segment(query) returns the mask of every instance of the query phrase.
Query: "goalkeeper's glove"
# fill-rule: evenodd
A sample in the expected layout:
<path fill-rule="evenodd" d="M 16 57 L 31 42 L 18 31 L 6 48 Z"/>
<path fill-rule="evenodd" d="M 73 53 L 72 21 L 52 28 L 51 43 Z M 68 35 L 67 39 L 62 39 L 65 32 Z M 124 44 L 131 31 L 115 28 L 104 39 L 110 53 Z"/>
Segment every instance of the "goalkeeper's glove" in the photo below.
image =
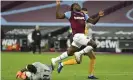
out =
<path fill-rule="evenodd" d="M 21 76 L 23 72 L 19 71 L 18 71 L 16 75 L 16 78 L 21 78 Z"/>
<path fill-rule="evenodd" d="M 16 78 L 21 78 L 19 79 L 25 80 L 27 77 L 25 73 L 25 72 L 18 71 L 16 75 Z"/>

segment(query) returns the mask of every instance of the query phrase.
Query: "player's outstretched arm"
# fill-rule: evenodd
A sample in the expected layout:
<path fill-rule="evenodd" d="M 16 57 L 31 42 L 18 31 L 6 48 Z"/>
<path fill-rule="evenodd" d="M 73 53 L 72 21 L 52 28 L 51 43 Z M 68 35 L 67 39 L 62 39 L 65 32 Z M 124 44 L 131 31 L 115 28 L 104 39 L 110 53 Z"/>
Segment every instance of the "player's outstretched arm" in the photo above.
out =
<path fill-rule="evenodd" d="M 59 12 L 60 6 L 60 0 L 56 0 L 56 19 L 64 19 L 65 17 L 65 15 L 64 14 Z"/>
<path fill-rule="evenodd" d="M 100 18 L 104 16 L 104 12 L 102 11 L 100 11 L 97 17 L 92 19 L 93 18 L 90 18 L 86 21 L 93 24 L 96 24 L 99 20 Z"/>

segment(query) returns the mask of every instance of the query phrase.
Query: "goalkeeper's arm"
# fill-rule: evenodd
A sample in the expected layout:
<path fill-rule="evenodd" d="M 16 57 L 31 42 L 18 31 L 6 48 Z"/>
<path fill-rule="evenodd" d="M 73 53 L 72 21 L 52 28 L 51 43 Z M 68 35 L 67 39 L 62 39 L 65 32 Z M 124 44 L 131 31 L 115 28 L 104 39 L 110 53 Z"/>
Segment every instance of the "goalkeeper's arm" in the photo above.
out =
<path fill-rule="evenodd" d="M 26 68 L 23 68 L 23 69 L 17 72 L 16 77 L 17 78 L 21 78 L 21 77 L 23 73 L 23 72 L 28 71 Z"/>

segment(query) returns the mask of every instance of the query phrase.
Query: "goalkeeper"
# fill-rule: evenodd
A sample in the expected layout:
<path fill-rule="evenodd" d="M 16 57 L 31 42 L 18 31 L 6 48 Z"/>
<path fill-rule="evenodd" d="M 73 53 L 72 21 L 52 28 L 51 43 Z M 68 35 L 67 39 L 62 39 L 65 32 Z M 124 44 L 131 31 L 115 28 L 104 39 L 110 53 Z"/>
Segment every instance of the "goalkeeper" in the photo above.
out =
<path fill-rule="evenodd" d="M 52 72 L 52 67 L 48 65 L 40 63 L 41 62 L 34 62 L 36 63 L 29 64 L 23 69 L 17 72 L 16 77 L 17 78 L 21 79 L 22 80 L 51 80 Z"/>

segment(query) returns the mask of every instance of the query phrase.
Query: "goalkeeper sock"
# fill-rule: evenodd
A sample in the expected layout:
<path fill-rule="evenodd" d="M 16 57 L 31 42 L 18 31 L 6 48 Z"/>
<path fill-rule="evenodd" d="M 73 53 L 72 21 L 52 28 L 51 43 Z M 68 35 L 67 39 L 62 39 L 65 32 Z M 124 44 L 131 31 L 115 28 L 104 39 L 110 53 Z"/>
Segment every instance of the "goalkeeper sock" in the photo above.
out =
<path fill-rule="evenodd" d="M 77 63 L 75 59 L 70 59 L 68 60 L 64 62 L 63 61 L 63 65 L 72 65 L 77 64 Z"/>

